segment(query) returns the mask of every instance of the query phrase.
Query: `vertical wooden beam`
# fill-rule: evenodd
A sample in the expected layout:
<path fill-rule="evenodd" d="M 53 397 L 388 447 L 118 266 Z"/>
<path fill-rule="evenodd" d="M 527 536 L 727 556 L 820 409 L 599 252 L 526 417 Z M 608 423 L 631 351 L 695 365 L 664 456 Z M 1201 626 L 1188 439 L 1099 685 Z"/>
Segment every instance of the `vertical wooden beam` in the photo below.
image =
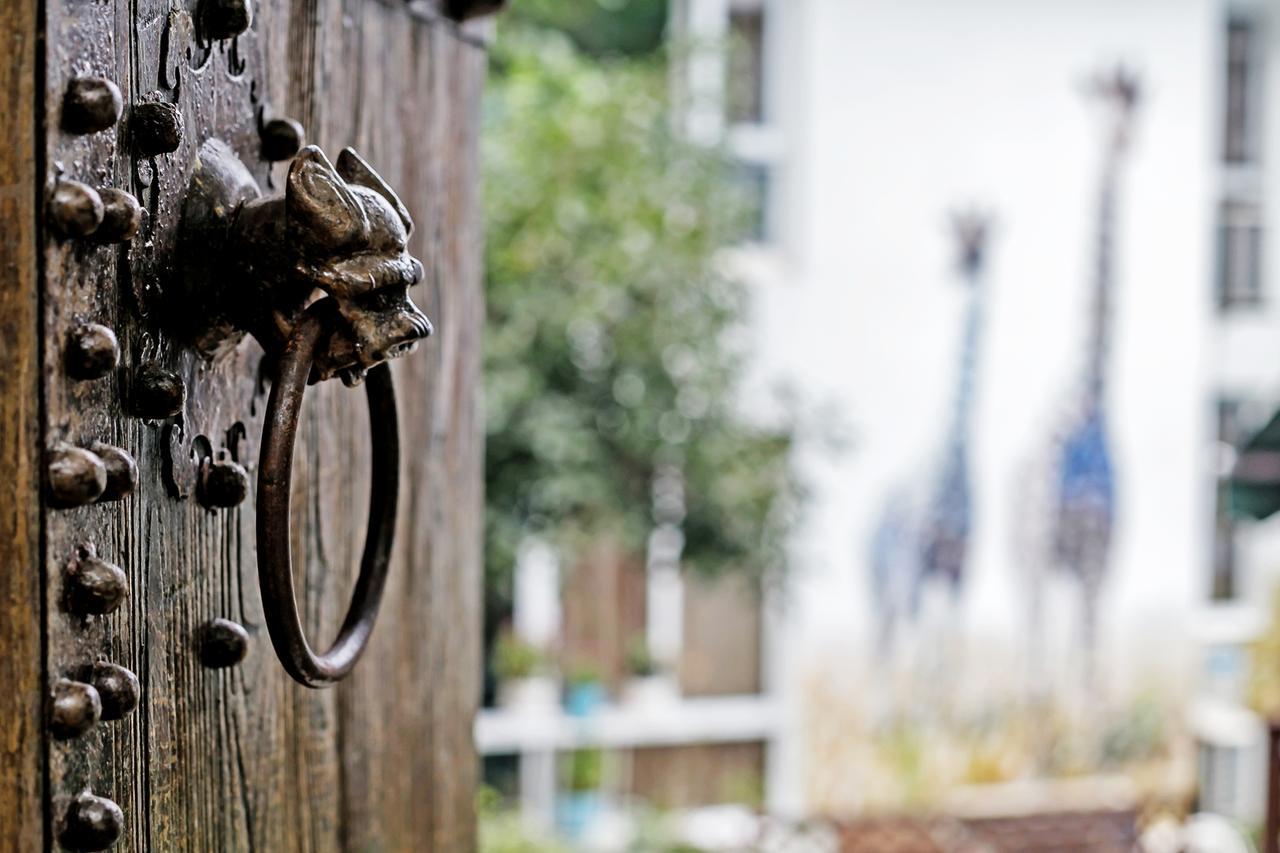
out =
<path fill-rule="evenodd" d="M 5 366 L 0 372 L 0 851 L 35 850 L 44 847 L 42 724 L 42 590 L 40 570 L 39 450 L 40 446 L 37 203 L 42 158 L 37 156 L 37 108 L 41 89 L 38 58 L 40 22 L 37 0 L 5 0 L 0 6 L 0 79 L 0 184 L 0 358 Z"/>
<path fill-rule="evenodd" d="M 1263 853 L 1280 853 L 1280 720 L 1271 720 L 1268 727 L 1268 763 L 1267 801 L 1263 848 Z"/>

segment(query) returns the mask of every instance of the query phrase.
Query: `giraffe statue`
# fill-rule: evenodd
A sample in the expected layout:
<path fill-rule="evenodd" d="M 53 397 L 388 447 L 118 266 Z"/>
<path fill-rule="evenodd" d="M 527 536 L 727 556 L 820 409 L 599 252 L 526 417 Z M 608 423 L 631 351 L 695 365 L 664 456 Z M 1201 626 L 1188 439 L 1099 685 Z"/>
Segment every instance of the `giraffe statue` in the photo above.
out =
<path fill-rule="evenodd" d="M 982 284 L 989 230 L 989 218 L 974 210 L 953 214 L 952 226 L 959 247 L 958 272 L 969 293 L 958 364 L 956 388 L 944 449 L 935 472 L 921 492 L 918 481 L 891 494 L 872 540 L 872 584 L 882 657 L 890 654 L 896 633 L 918 616 L 926 587 L 935 583 L 947 592 L 952 603 L 958 596 L 965 577 L 971 522 L 969 447 L 976 355 L 980 342 L 982 310 Z"/>
<path fill-rule="evenodd" d="M 1068 408 L 1061 428 L 1054 434 L 1037 475 L 1019 478 L 1026 488 L 1039 494 L 1022 493 L 1019 506 L 1024 513 L 1039 513 L 1041 518 L 1029 518 L 1018 527 L 1023 535 L 1018 550 L 1028 569 L 1030 638 L 1029 661 L 1033 674 L 1033 692 L 1043 692 L 1043 626 L 1045 586 L 1052 571 L 1078 586 L 1081 598 L 1080 647 L 1083 657 L 1082 683 L 1089 694 L 1097 690 L 1097 660 L 1098 606 L 1108 571 L 1115 508 L 1114 476 L 1106 418 L 1106 383 L 1114 285 L 1114 238 L 1120 182 L 1130 146 L 1133 123 L 1140 96 L 1139 79 L 1129 70 L 1119 67 L 1095 79 L 1089 91 L 1106 109 L 1107 125 L 1098 192 L 1089 333 L 1082 380 Z"/>

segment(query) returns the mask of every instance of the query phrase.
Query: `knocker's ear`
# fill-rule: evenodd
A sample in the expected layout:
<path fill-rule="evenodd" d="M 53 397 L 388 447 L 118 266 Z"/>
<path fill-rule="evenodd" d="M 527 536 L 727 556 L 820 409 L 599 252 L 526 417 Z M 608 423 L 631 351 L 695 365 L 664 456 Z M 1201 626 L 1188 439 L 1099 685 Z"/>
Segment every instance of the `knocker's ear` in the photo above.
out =
<path fill-rule="evenodd" d="M 337 163 L 338 173 L 347 181 L 367 188 L 376 192 L 389 202 L 403 223 L 407 234 L 411 236 L 414 226 L 412 219 L 406 207 L 392 189 L 354 149 L 347 147 L 340 152 Z"/>
<path fill-rule="evenodd" d="M 331 252 L 333 248 L 347 245 L 368 232 L 370 226 L 362 205 L 319 148 L 313 145 L 305 148 L 296 156 L 290 168 L 286 185 L 286 216 L 301 226 L 298 232 L 306 242 L 304 250 L 308 248 Z"/>

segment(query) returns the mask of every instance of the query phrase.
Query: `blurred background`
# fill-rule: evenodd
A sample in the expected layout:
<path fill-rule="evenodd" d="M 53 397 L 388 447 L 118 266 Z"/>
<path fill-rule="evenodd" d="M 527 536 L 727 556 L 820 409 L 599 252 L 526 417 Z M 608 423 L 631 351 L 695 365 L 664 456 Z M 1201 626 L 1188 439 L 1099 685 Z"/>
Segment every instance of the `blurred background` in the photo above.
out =
<path fill-rule="evenodd" d="M 1280 631 L 1272 611 L 1280 565 L 1280 524 L 1262 520 L 1280 505 L 1280 425 L 1263 431 L 1280 404 L 1280 254 L 1267 212 L 1280 191 L 1280 29 L 1261 0 L 518 0 L 497 23 L 486 112 L 487 343 L 486 696 L 474 733 L 483 759 L 482 838 L 485 851 L 1267 851 L 1268 745 L 1280 716 Z"/>

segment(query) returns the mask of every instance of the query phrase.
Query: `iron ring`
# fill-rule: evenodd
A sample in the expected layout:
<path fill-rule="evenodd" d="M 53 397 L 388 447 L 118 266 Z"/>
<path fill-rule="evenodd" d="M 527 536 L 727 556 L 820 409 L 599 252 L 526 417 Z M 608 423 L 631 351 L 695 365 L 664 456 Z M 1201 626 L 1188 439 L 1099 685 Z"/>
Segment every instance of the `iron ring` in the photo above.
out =
<path fill-rule="evenodd" d="M 316 688 L 330 685 L 347 676 L 366 647 L 378 613 L 388 572 L 396 517 L 399 479 L 399 439 L 394 388 L 388 364 L 382 363 L 368 370 L 366 388 L 372 444 L 372 472 L 368 524 L 359 574 L 340 632 L 328 651 L 317 655 L 307 640 L 296 605 L 291 554 L 291 482 L 293 451 L 300 410 L 318 343 L 325 337 L 334 315 L 324 298 L 305 312 L 280 354 L 266 410 L 258 478 L 256 527 L 259 580 L 266 624 L 277 655 L 288 674 L 305 686 Z"/>

